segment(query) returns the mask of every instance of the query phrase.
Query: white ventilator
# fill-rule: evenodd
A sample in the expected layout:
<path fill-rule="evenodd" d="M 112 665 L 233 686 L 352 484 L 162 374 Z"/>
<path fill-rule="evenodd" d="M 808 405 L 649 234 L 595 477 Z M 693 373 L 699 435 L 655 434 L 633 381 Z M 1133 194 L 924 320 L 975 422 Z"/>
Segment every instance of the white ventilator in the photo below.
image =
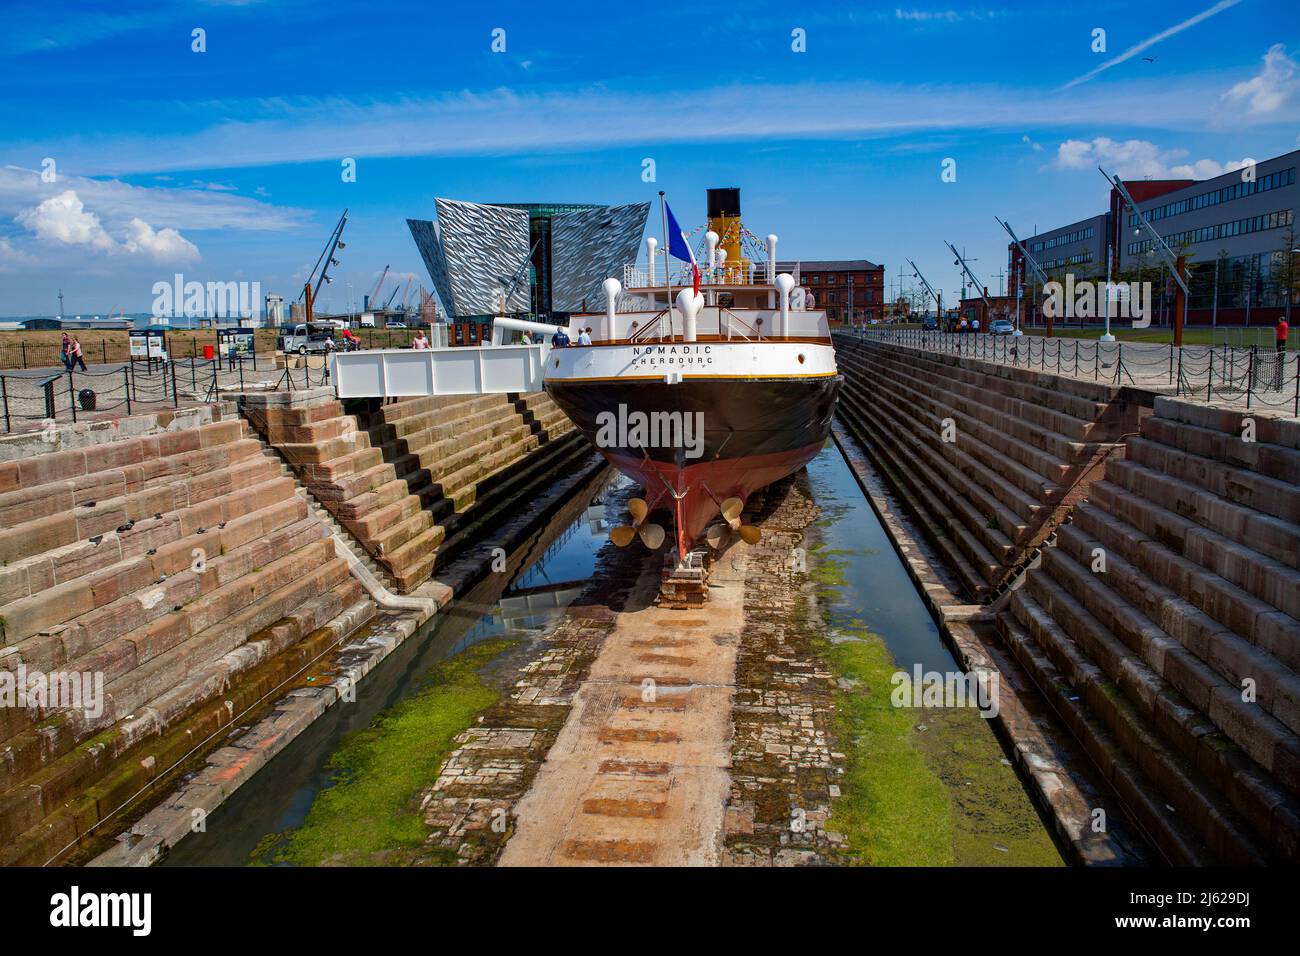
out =
<path fill-rule="evenodd" d="M 615 278 L 610 277 L 603 281 L 603 287 L 606 297 L 606 313 L 604 326 L 602 330 L 602 340 L 611 341 L 614 335 L 617 299 L 622 290 L 621 283 Z"/>
<path fill-rule="evenodd" d="M 776 278 L 776 283 L 780 296 L 780 325 L 778 331 L 779 336 L 784 337 L 788 336 L 790 301 L 790 295 L 795 283 L 794 277 L 787 273 L 781 273 Z"/>
<path fill-rule="evenodd" d="M 676 306 L 683 318 L 683 337 L 686 342 L 697 342 L 697 318 L 704 305 L 704 299 L 703 295 L 696 293 L 692 287 L 686 287 L 679 292 L 676 298 Z"/>
<path fill-rule="evenodd" d="M 647 253 L 648 279 L 648 284 L 653 286 L 656 280 L 655 258 L 658 242 L 656 238 L 652 237 L 647 237 L 646 241 Z"/>
<path fill-rule="evenodd" d="M 705 233 L 705 238 L 708 257 L 708 267 L 712 272 L 716 267 L 716 254 L 720 236 L 714 231 L 711 230 Z"/>
<path fill-rule="evenodd" d="M 776 251 L 778 239 L 777 235 L 773 234 L 769 234 L 766 238 L 767 248 L 767 282 L 771 283 L 775 282 L 776 272 Z"/>

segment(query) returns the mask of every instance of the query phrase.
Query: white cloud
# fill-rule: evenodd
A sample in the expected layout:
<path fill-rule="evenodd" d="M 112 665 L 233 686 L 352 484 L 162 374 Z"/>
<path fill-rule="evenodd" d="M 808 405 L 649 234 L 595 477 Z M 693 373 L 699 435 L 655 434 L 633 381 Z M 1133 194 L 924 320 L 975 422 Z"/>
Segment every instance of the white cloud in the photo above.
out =
<path fill-rule="evenodd" d="M 759 141 L 783 143 L 807 139 L 866 139 L 972 129 L 1009 131 L 1129 127 L 1203 131 L 1207 124 L 1206 99 L 1214 102 L 1231 83 L 1221 76 L 1199 73 L 1169 80 L 1137 79 L 1128 82 L 1123 97 L 1098 86 L 1026 99 L 1020 91 L 998 85 L 810 81 L 793 84 L 737 83 L 670 92 L 613 89 L 602 87 L 469 90 L 431 96 L 398 96 L 388 100 L 298 97 L 202 103 L 203 115 L 242 117 L 204 127 L 175 122 L 176 133 L 144 136 L 127 133 L 82 134 L 65 142 L 35 144 L 0 142 L 0 154 L 59 155 L 61 169 L 92 168 L 108 176 L 321 162 L 338 169 L 339 157 L 472 156 L 618 149 L 633 144 Z M 119 183 L 113 188 L 130 195 L 125 206 L 151 198 L 198 212 L 200 199 L 217 202 L 224 219 L 239 211 L 242 228 L 284 228 L 287 221 L 297 224 L 298 213 L 258 202 L 256 196 L 234 196 L 203 190 L 145 190 Z M 186 228 L 226 228 L 180 221 L 139 211 L 146 221 Z M 1300 120 L 1300 106 L 1293 102 L 1268 117 L 1269 123 Z M 709 115 L 709 124 L 682 122 L 686 115 Z"/>
<path fill-rule="evenodd" d="M 1209 179 L 1241 168 L 1252 160 L 1231 160 L 1221 163 L 1212 159 L 1201 159 L 1189 162 L 1184 161 L 1188 151 L 1181 149 L 1165 150 L 1150 141 L 1134 139 L 1118 141 L 1103 136 L 1090 140 L 1067 139 L 1058 146 L 1055 166 L 1064 169 L 1085 169 L 1101 167 L 1126 179 Z"/>
<path fill-rule="evenodd" d="M 104 228 L 99 217 L 94 213 L 86 211 L 83 203 L 75 190 L 68 189 L 32 207 L 22 210 L 14 217 L 16 221 L 42 240 L 70 245 L 88 246 L 101 251 L 112 251 L 116 245 Z"/>
<path fill-rule="evenodd" d="M 1043 146 L 1039 143 L 1034 141 L 1026 134 L 1022 136 L 1022 142 L 1030 146 L 1034 152 L 1040 152 L 1043 150 Z"/>
<path fill-rule="evenodd" d="M 994 19 L 1005 15 L 1005 11 L 989 9 L 952 9 L 928 11 L 924 10 L 905 10 L 901 8 L 894 8 L 894 20 L 918 23 L 954 23 L 966 21 L 976 21 Z"/>
<path fill-rule="evenodd" d="M 0 272 L 11 272 L 21 268 L 31 267 L 37 264 L 36 258 L 14 246 L 8 238 L 0 236 Z"/>
<path fill-rule="evenodd" d="M 11 216 L 32 204 L 33 200 L 56 191 L 71 189 L 102 218 L 108 230 L 115 233 L 125 230 L 133 218 L 182 230 L 219 230 L 286 231 L 303 225 L 311 215 L 305 210 L 276 206 L 247 197 L 232 195 L 225 191 L 157 186 L 137 186 L 114 179 L 92 179 L 68 174 L 61 163 L 58 183 L 52 186 L 41 181 L 39 172 L 14 166 L 0 167 L 0 216 Z"/>
<path fill-rule="evenodd" d="M 1247 103 L 1249 112 L 1256 115 L 1274 112 L 1287 102 L 1300 84 L 1297 80 L 1298 64 L 1288 56 L 1284 45 L 1280 43 L 1272 45 L 1264 56 L 1261 71 L 1250 80 L 1237 83 L 1221 97 L 1231 103 Z"/>
<path fill-rule="evenodd" d="M 1169 28 L 1143 40 L 1090 71 L 1064 84 L 1061 89 L 1068 89 L 1088 81 L 1105 71 L 1128 60 L 1151 47 L 1213 16 L 1238 4 L 1242 0 L 1221 0 L 1213 6 Z"/>
<path fill-rule="evenodd" d="M 147 255 L 157 262 L 164 263 L 196 261 L 200 256 L 198 248 L 174 229 L 165 228 L 155 231 L 149 224 L 138 218 L 133 218 L 129 224 L 128 231 L 122 247 L 127 253 Z"/>
<path fill-rule="evenodd" d="M 66 190 L 18 213 L 13 219 L 42 241 L 67 246 L 83 247 L 100 253 L 144 256 L 161 263 L 189 262 L 199 258 L 198 248 L 172 227 L 156 230 L 142 219 L 134 217 L 128 222 L 125 236 L 120 243 L 109 234 L 97 214 L 88 210 L 75 190 Z"/>

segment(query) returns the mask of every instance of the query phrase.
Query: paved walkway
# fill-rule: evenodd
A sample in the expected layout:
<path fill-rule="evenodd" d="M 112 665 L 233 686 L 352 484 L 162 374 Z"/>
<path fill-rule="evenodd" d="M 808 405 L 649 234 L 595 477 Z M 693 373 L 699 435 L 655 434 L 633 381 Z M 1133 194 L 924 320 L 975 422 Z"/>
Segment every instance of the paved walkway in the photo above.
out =
<path fill-rule="evenodd" d="M 1270 411 L 1288 418 L 1300 414 L 1300 352 L 1293 350 L 1280 357 L 1273 349 L 1190 345 L 1179 350 L 1168 344 L 1137 342 L 1100 343 L 1095 340 L 1064 337 L 969 335 L 887 329 L 868 331 L 862 339 L 1041 370 L 1070 378 L 1131 386 L 1225 408 Z"/>
<path fill-rule="evenodd" d="M 717 865 L 721 862 L 724 813 L 728 797 L 736 655 L 742 629 L 746 547 L 732 547 L 712 569 L 707 610 L 671 611 L 652 605 L 661 574 L 657 562 L 648 561 L 629 598 L 630 609 L 620 614 L 574 699 L 572 711 L 530 789 L 516 807 L 517 830 L 507 844 L 499 864 L 509 866 L 566 865 Z"/>

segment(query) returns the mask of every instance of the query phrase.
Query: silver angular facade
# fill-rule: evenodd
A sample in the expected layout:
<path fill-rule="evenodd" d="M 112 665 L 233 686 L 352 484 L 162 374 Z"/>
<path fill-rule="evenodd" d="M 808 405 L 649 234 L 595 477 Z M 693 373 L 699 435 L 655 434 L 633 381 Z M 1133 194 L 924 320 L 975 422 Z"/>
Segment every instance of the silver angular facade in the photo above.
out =
<path fill-rule="evenodd" d="M 408 224 L 446 311 L 452 316 L 491 315 L 503 310 L 508 313 L 526 311 L 529 306 L 528 238 L 529 234 L 528 214 L 523 211 L 499 206 L 436 198 L 437 223 L 408 219 Z"/>
<path fill-rule="evenodd" d="M 571 204 L 486 204 L 436 198 L 437 222 L 411 219 L 406 221 L 446 312 L 453 318 L 550 310 L 554 314 L 604 310 L 603 280 L 622 276 L 623 265 L 636 259 L 650 204 L 646 202 L 615 206 L 578 206 Z"/>
<path fill-rule="evenodd" d="M 450 311 L 451 307 L 450 302 L 451 293 L 446 260 L 442 249 L 440 231 L 438 225 L 432 221 L 407 219 L 407 225 L 420 252 L 435 288 L 445 308 Z"/>
<path fill-rule="evenodd" d="M 601 284 L 609 277 L 622 279 L 624 263 L 635 262 L 650 204 L 644 203 L 598 207 L 556 216 L 552 221 L 551 243 L 552 307 L 557 312 L 596 312 L 605 309 L 605 295 Z"/>

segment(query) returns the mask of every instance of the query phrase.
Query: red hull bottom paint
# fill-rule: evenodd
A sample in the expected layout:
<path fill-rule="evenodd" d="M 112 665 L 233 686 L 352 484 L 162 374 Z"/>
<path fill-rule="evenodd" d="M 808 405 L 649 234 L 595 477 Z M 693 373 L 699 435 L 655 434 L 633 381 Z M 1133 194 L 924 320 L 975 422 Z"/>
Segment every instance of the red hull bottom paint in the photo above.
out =
<path fill-rule="evenodd" d="M 651 509 L 666 508 L 674 513 L 679 558 L 687 554 L 700 539 L 709 524 L 720 513 L 722 502 L 734 496 L 746 501 L 750 494 L 798 470 L 819 452 L 824 443 L 820 441 L 803 447 L 777 453 L 698 462 L 679 467 L 675 464 L 602 451 L 611 465 L 643 486 L 646 491 L 646 500 Z"/>

